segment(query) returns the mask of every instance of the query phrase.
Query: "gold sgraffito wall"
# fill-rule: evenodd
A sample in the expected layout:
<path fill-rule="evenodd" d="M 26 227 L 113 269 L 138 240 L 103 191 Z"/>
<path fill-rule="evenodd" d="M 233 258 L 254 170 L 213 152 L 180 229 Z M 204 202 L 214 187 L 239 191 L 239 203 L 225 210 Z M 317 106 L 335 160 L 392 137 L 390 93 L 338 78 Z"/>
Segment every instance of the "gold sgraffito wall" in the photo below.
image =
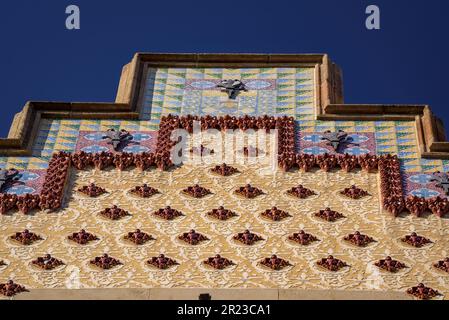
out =
<path fill-rule="evenodd" d="M 433 268 L 431 264 L 448 256 L 449 240 L 449 221 L 432 215 L 421 219 L 410 216 L 394 218 L 380 209 L 378 175 L 359 171 L 348 173 L 337 171 L 326 173 L 320 170 L 307 173 L 292 172 L 266 176 L 259 166 L 236 165 L 242 173 L 226 178 L 209 174 L 209 167 L 185 165 L 170 172 L 132 170 L 121 172 L 114 169 L 103 171 L 73 171 L 66 196 L 65 207 L 61 212 L 47 214 L 39 211 L 33 216 L 25 216 L 16 212 L 0 218 L 0 260 L 7 261 L 7 266 L 0 269 L 0 279 L 12 279 L 30 288 L 224 288 L 279 288 L 402 291 L 421 282 L 438 290 L 447 296 L 449 289 L 449 276 Z M 38 270 L 30 266 L 30 261 L 49 252 L 66 263 L 65 267 L 51 272 Z M 8 236 L 26 228 L 42 236 L 45 240 L 29 247 L 20 246 L 7 240 Z M 165 271 L 148 268 L 144 262 L 162 252 L 180 262 L 178 267 Z M 293 266 L 282 271 L 275 272 L 259 267 L 256 262 L 274 253 L 289 261 Z M 89 260 L 106 253 L 123 261 L 123 266 L 109 271 L 103 271 L 89 266 Z M 223 271 L 216 271 L 202 267 L 201 261 L 218 253 L 234 261 L 237 266 Z M 408 268 L 396 274 L 386 274 L 372 264 L 388 255 L 407 264 Z M 341 272 L 330 273 L 316 267 L 315 262 L 331 254 L 351 265 Z M 435 243 L 419 250 L 400 244 L 399 238 L 414 231 L 431 239 Z M 344 236 L 357 230 L 374 238 L 377 242 L 363 249 L 342 242 Z M 85 246 L 80 246 L 66 240 L 68 235 L 83 228 L 98 236 L 101 241 Z M 123 236 L 138 227 L 157 239 L 144 246 L 136 246 L 123 240 Z M 176 236 L 193 228 L 211 239 L 200 246 L 190 246 L 180 242 Z M 247 229 L 262 236 L 266 240 L 250 248 L 234 242 L 232 236 Z M 130 212 L 132 216 L 118 221 L 110 221 L 98 216 L 100 211 L 115 204 Z M 287 236 L 302 229 L 318 237 L 321 241 L 305 247 L 289 242 Z M 267 194 L 253 200 L 246 200 L 234 195 L 232 191 L 249 183 L 263 190 Z M 181 190 L 196 183 L 211 190 L 214 194 L 201 200 L 193 199 L 181 194 Z M 155 218 L 151 213 L 168 205 L 183 212 L 186 216 L 170 222 Z M 130 189 L 145 182 L 162 193 L 149 199 L 136 198 L 128 193 Z M 105 188 L 110 192 L 94 200 L 74 191 L 91 182 Z M 222 205 L 237 213 L 239 217 L 223 222 L 208 218 L 207 212 Z M 281 222 L 272 222 L 261 218 L 260 213 L 275 206 L 288 212 L 293 216 Z M 346 218 L 334 223 L 318 220 L 313 213 L 326 207 L 341 212 Z M 286 195 L 285 191 L 300 184 L 313 190 L 319 194 L 304 201 Z M 353 200 L 341 196 L 338 192 L 354 184 L 369 192 L 370 196 L 361 200 Z"/>

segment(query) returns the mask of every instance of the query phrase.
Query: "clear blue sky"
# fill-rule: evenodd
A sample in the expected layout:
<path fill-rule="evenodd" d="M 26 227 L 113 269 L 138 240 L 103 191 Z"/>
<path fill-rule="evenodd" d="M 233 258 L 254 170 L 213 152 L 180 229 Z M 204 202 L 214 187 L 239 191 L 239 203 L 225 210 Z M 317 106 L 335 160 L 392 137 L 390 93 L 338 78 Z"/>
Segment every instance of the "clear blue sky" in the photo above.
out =
<path fill-rule="evenodd" d="M 122 65 L 128 62 L 136 51 L 171 52 L 238 52 L 261 53 L 327 53 L 344 69 L 345 103 L 409 103 L 430 104 L 437 115 L 449 125 L 448 93 L 449 57 L 448 33 L 449 29 L 449 0 L 412 1 L 408 0 L 320 0 L 224 1 L 210 0 L 160 1 L 138 0 L 117 1 L 95 0 L 17 0 L 0 2 L 1 65 L 0 88 L 1 99 L 0 136 L 6 136 L 14 114 L 20 111 L 27 100 L 52 101 L 114 101 Z M 365 8 L 370 4 L 377 4 L 381 10 L 381 31 L 368 31 L 365 27 Z M 81 31 L 65 30 L 65 8 L 72 3 L 81 8 Z"/>

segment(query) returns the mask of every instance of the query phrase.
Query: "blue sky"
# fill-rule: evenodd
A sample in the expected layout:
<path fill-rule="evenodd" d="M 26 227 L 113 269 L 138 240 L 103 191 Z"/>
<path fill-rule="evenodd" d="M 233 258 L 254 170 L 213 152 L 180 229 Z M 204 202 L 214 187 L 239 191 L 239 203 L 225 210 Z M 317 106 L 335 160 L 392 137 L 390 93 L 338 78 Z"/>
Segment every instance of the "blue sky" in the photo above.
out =
<path fill-rule="evenodd" d="M 122 65 L 128 62 L 135 52 L 234 52 L 257 53 L 327 53 L 344 69 L 345 103 L 407 103 L 430 104 L 437 115 L 449 125 L 448 93 L 449 55 L 448 35 L 449 29 L 449 0 L 412 1 L 400 0 L 342 0 L 210 1 L 159 1 L 137 0 L 117 1 L 95 0 L 17 0 L 0 3 L 0 31 L 1 39 L 0 62 L 1 67 L 0 86 L 1 102 L 0 135 L 6 136 L 14 114 L 21 110 L 26 101 L 114 101 Z M 370 31 L 365 28 L 365 8 L 370 4 L 379 5 L 381 12 L 381 31 Z M 70 31 L 65 28 L 65 8 L 71 4 L 79 5 L 81 12 L 81 31 Z"/>

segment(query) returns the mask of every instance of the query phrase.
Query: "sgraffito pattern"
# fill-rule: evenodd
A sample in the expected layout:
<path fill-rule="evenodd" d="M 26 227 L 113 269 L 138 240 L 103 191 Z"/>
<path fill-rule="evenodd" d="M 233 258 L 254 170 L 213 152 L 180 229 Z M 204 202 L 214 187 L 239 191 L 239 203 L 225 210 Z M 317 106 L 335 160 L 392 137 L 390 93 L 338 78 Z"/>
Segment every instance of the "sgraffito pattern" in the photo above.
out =
<path fill-rule="evenodd" d="M 2 278 L 12 278 L 30 288 L 162 287 L 167 288 L 192 287 L 227 288 L 274 288 L 384 290 L 402 291 L 420 281 L 446 294 L 449 287 L 449 275 L 432 267 L 432 263 L 447 257 L 449 222 L 432 215 L 423 220 L 410 217 L 394 218 L 379 209 L 378 175 L 359 171 L 351 173 L 337 172 L 279 173 L 275 176 L 267 175 L 257 167 L 238 166 L 241 173 L 230 177 L 220 177 L 208 172 L 208 167 L 186 165 L 172 172 L 149 171 L 143 173 L 137 170 L 119 172 L 115 170 L 73 172 L 66 198 L 66 206 L 60 213 L 37 213 L 35 217 L 16 214 L 1 217 L 0 259 L 4 257 L 10 264 L 0 271 Z M 26 228 L 42 236 L 45 240 L 28 247 L 19 246 L 5 238 L 9 235 Z M 67 264 L 53 271 L 41 271 L 29 265 L 30 260 L 48 253 Z M 118 259 L 125 265 L 103 272 L 88 265 L 88 261 L 105 253 Z M 277 272 L 258 266 L 256 262 L 274 253 L 288 260 L 293 266 Z M 396 274 L 384 273 L 372 264 L 389 255 L 410 267 Z M 144 262 L 160 253 L 176 259 L 181 265 L 165 271 L 154 270 Z M 205 268 L 200 262 L 218 253 L 235 262 L 236 266 L 220 271 Z M 400 242 L 401 237 L 414 231 L 431 239 L 435 243 L 420 249 L 408 247 Z M 330 254 L 351 266 L 334 273 L 319 268 L 314 263 Z M 358 230 L 378 240 L 364 248 L 355 247 L 344 242 L 343 237 Z M 251 248 L 233 241 L 232 236 L 248 228 L 265 239 Z M 139 247 L 125 241 L 121 237 L 137 228 L 153 236 L 156 240 Z M 67 240 L 66 236 L 83 228 L 101 239 L 86 246 L 80 246 Z M 132 216 L 116 221 L 110 221 L 98 215 L 100 211 L 115 204 L 130 212 Z M 193 229 L 211 239 L 198 246 L 190 246 L 179 241 L 176 236 Z M 266 191 L 266 195 L 250 200 L 233 195 L 234 190 L 248 183 Z M 127 190 L 145 182 L 162 192 L 148 199 L 142 199 L 130 194 Z M 302 229 L 316 236 L 320 240 L 308 246 L 301 246 L 288 240 L 288 236 Z M 332 224 L 315 218 L 313 213 L 328 206 L 347 217 Z M 74 191 L 93 181 L 111 192 L 94 199 Z M 168 205 L 181 211 L 186 215 L 171 222 L 154 217 L 151 213 Z M 195 199 L 180 193 L 194 182 L 211 190 L 213 194 L 201 199 Z M 279 222 L 263 219 L 260 213 L 274 206 L 289 212 L 293 216 Z M 235 211 L 239 216 L 222 222 L 207 216 L 207 212 L 220 206 Z M 285 192 L 298 184 L 311 188 L 318 194 L 305 200 L 291 197 Z M 339 194 L 341 190 L 354 184 L 369 192 L 370 196 L 356 201 Z"/>

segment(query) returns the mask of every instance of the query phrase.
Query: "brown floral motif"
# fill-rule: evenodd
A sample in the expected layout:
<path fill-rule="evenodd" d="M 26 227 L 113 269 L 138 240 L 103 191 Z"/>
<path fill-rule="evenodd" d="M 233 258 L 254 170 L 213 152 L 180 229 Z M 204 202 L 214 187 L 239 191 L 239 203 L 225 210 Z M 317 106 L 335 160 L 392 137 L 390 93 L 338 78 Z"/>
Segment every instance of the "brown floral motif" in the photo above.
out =
<path fill-rule="evenodd" d="M 107 270 L 111 269 L 122 264 L 119 260 L 111 257 L 107 254 L 102 255 L 104 256 L 94 258 L 94 259 L 90 261 L 90 264 L 94 265 L 102 269 Z"/>
<path fill-rule="evenodd" d="M 293 187 L 293 188 L 287 191 L 287 194 L 294 196 L 301 199 L 306 199 L 314 195 L 316 195 L 317 194 L 313 191 L 304 187 L 302 186 L 304 185 L 298 185 L 297 187 Z"/>
<path fill-rule="evenodd" d="M 295 233 L 289 236 L 288 239 L 295 242 L 305 246 L 312 244 L 313 242 L 320 241 L 318 238 L 312 235 L 307 233 L 303 230 L 302 230 L 298 232 L 300 233 Z"/>
<path fill-rule="evenodd" d="M 296 158 L 293 154 L 292 156 L 286 157 L 284 157 L 278 161 L 279 166 L 284 172 L 288 172 L 288 171 L 296 166 Z"/>
<path fill-rule="evenodd" d="M 365 247 L 374 242 L 377 242 L 374 239 L 366 235 L 362 234 L 358 231 L 354 232 L 356 233 L 350 234 L 344 237 L 344 240 L 350 243 L 359 247 Z"/>
<path fill-rule="evenodd" d="M 316 217 L 320 218 L 329 222 L 334 222 L 345 217 L 344 215 L 336 211 L 331 210 L 330 208 L 325 208 L 327 209 L 321 210 L 319 211 L 314 214 Z"/>
<path fill-rule="evenodd" d="M 28 291 L 24 286 L 17 284 L 16 284 L 11 280 L 10 279 L 7 283 L 1 284 L 0 285 L 0 294 L 5 295 L 3 296 L 11 297 L 24 292 L 28 292 Z"/>
<path fill-rule="evenodd" d="M 239 95 L 243 92 L 248 92 L 249 90 L 244 83 L 240 80 L 235 80 L 229 79 L 227 80 L 221 80 L 216 86 L 216 88 L 220 90 L 220 92 L 226 93 L 227 94 L 229 99 L 232 100 L 236 100 L 238 95 Z"/>
<path fill-rule="evenodd" d="M 428 206 L 432 213 L 438 216 L 438 217 L 442 217 L 449 213 L 449 199 L 445 198 L 438 197 L 433 199 L 428 200 Z"/>
<path fill-rule="evenodd" d="M 261 213 L 261 216 L 265 218 L 269 219 L 273 221 L 281 221 L 291 216 L 288 212 L 281 210 L 276 207 L 271 208 Z"/>
<path fill-rule="evenodd" d="M 208 189 L 202 187 L 198 185 L 194 185 L 183 190 L 183 193 L 190 196 L 194 198 L 202 198 L 208 195 L 212 194 L 212 192 Z"/>
<path fill-rule="evenodd" d="M 161 193 L 156 189 L 151 187 L 146 184 L 145 184 L 141 186 L 137 186 L 130 191 L 133 194 L 138 196 L 142 198 L 149 198 L 155 195 Z"/>
<path fill-rule="evenodd" d="M 114 205 L 113 207 L 109 208 L 107 208 L 99 213 L 102 216 L 111 220 L 118 220 L 127 216 L 130 216 L 129 212 L 122 209 Z"/>
<path fill-rule="evenodd" d="M 114 151 L 119 151 L 129 143 L 129 141 L 133 140 L 133 136 L 126 130 L 122 129 L 117 130 L 113 128 L 109 128 L 103 135 L 103 139 L 107 139 L 109 144 L 113 146 Z"/>
<path fill-rule="evenodd" d="M 334 151 L 338 153 L 340 151 L 341 147 L 347 145 L 351 144 L 351 140 L 347 133 L 342 130 L 335 131 L 335 132 L 328 130 L 323 133 L 321 140 L 326 141 L 326 145 L 331 146 Z"/>
<path fill-rule="evenodd" d="M 212 171 L 210 172 L 223 176 L 230 176 L 234 174 L 239 173 L 239 170 L 231 166 L 226 165 L 228 164 L 223 163 L 222 165 L 216 166 L 210 170 Z"/>
<path fill-rule="evenodd" d="M 281 258 L 280 258 L 276 255 L 272 255 L 271 257 L 262 259 L 259 263 L 260 264 L 273 270 L 274 270 L 278 271 L 290 266 L 291 266 L 290 262 Z"/>
<path fill-rule="evenodd" d="M 340 194 L 344 195 L 349 198 L 357 200 L 367 196 L 370 194 L 368 192 L 354 185 L 353 185 L 349 188 L 345 188 L 342 192 L 341 190 Z"/>
<path fill-rule="evenodd" d="M 7 266 L 7 264 L 2 260 L 0 260 L 0 267 Z"/>
<path fill-rule="evenodd" d="M 420 248 L 432 243 L 433 243 L 431 240 L 426 238 L 422 236 L 416 235 L 418 234 L 414 232 L 410 235 L 406 235 L 405 237 L 401 238 L 401 241 L 411 246 L 418 248 Z"/>
<path fill-rule="evenodd" d="M 423 215 L 428 208 L 427 200 L 424 198 L 422 198 L 414 196 L 409 196 L 405 201 L 405 205 L 406 209 L 410 211 L 410 213 L 411 213 L 417 217 L 419 217 Z"/>
<path fill-rule="evenodd" d="M 265 240 L 260 236 L 256 234 L 252 233 L 248 230 L 245 230 L 243 233 L 239 233 L 233 237 L 233 239 L 242 243 L 250 246 L 255 244 L 260 241 L 261 241 Z"/>
<path fill-rule="evenodd" d="M 179 265 L 179 263 L 175 260 L 167 257 L 163 254 L 161 254 L 157 257 L 154 257 L 147 261 L 148 264 L 153 266 L 159 269 L 165 270 L 177 265 Z"/>
<path fill-rule="evenodd" d="M 199 233 L 198 234 L 195 230 L 191 230 L 187 233 L 184 233 L 177 238 L 191 245 L 197 245 L 204 241 L 208 241 L 209 239 L 205 236 Z"/>
<path fill-rule="evenodd" d="M 392 273 L 395 273 L 407 267 L 404 263 L 394 260 L 389 256 L 388 256 L 384 259 L 382 259 L 376 262 L 375 265 L 376 266 L 381 269 L 385 270 Z"/>
<path fill-rule="evenodd" d="M 173 131 L 177 129 L 182 128 L 193 132 L 193 119 L 191 120 L 181 121 L 180 116 L 167 115 L 169 116 L 163 116 L 161 119 L 158 136 L 156 150 L 155 155 L 156 153 L 155 165 L 161 170 L 167 170 L 173 166 L 171 159 L 171 149 L 175 146 L 177 142 L 171 140 L 171 136 Z M 192 123 L 191 127 L 187 127 L 189 123 Z M 193 118 L 192 116 L 187 116 L 188 119 Z"/>
<path fill-rule="evenodd" d="M 380 157 L 378 160 L 380 176 L 380 185 L 383 207 L 390 212 L 396 217 L 404 211 L 405 205 L 400 162 L 396 155 L 386 155 Z"/>
<path fill-rule="evenodd" d="M 339 271 L 345 267 L 349 266 L 343 261 L 333 257 L 332 255 L 331 255 L 326 258 L 324 258 L 318 261 L 317 264 L 317 265 L 330 271 L 335 272 Z"/>
<path fill-rule="evenodd" d="M 296 138 L 295 129 L 295 122 L 293 118 L 285 116 L 281 118 L 277 118 L 276 123 L 276 128 L 278 131 L 278 145 L 279 163 L 282 164 L 285 159 L 295 158 L 296 154 L 295 146 L 295 136 Z M 283 170 L 288 170 L 288 168 L 283 168 Z"/>
<path fill-rule="evenodd" d="M 225 221 L 237 216 L 238 215 L 234 212 L 230 210 L 226 209 L 222 206 L 221 205 L 218 209 L 214 209 L 206 214 L 219 220 Z"/>
<path fill-rule="evenodd" d="M 235 191 L 235 193 L 249 199 L 252 199 L 264 194 L 265 193 L 261 190 L 248 184 L 244 187 L 241 187 Z"/>
<path fill-rule="evenodd" d="M 65 189 L 69 174 L 69 170 L 71 163 L 71 155 L 62 151 L 58 153 L 55 153 L 50 160 L 42 190 L 40 196 L 40 201 L 39 205 L 42 210 L 56 210 L 61 207 Z"/>
<path fill-rule="evenodd" d="M 51 256 L 52 255 L 48 254 L 42 257 L 39 257 L 35 260 L 32 261 L 32 264 L 42 269 L 47 270 L 53 270 L 60 266 L 64 265 L 64 262 Z"/>
<path fill-rule="evenodd" d="M 105 189 L 98 186 L 94 183 L 90 183 L 88 186 L 84 186 L 78 189 L 78 191 L 92 198 L 94 198 L 104 194 L 108 192 Z"/>
<path fill-rule="evenodd" d="M 27 195 L 19 196 L 17 199 L 16 205 L 20 212 L 26 215 L 27 214 L 31 212 L 33 210 L 39 208 L 40 200 L 40 196 L 38 195 L 26 194 Z"/>
<path fill-rule="evenodd" d="M 142 169 L 155 165 L 162 170 L 166 170 L 173 166 L 169 150 L 178 142 L 170 140 L 172 131 L 182 127 L 192 133 L 194 121 L 201 122 L 201 129 L 213 128 L 218 130 L 237 129 L 245 130 L 250 129 L 264 130 L 279 129 L 279 153 L 278 161 L 281 168 L 286 171 L 295 166 L 306 171 L 315 166 L 319 166 L 324 170 L 330 170 L 337 165 L 344 170 L 351 170 L 357 165 L 370 172 L 379 169 L 381 176 L 381 186 L 382 202 L 385 209 L 397 216 L 404 210 L 405 206 L 402 187 L 400 167 L 400 162 L 397 156 L 387 155 L 378 157 L 374 155 L 362 155 L 357 157 L 350 155 L 326 155 L 317 156 L 302 154 L 296 154 L 295 145 L 295 122 L 293 118 L 284 116 L 279 118 L 269 117 L 245 117 L 239 118 L 230 116 L 220 117 L 208 116 L 202 117 L 190 115 L 184 116 L 168 115 L 161 118 L 157 143 L 155 153 L 149 153 L 141 157 L 134 156 L 134 165 Z M 94 155 L 91 161 L 88 154 L 73 156 L 73 165 L 78 168 L 77 158 L 81 158 L 83 163 L 100 162 L 97 166 L 101 169 L 113 164 L 114 157 L 113 153 L 103 153 Z M 48 207 L 59 208 L 61 204 L 60 198 L 49 199 L 46 194 L 41 200 L 41 207 Z M 435 211 L 441 214 L 441 210 L 449 210 L 449 207 L 443 209 L 435 207 Z M 445 203 L 439 204 L 446 207 Z"/>
<path fill-rule="evenodd" d="M 88 166 L 93 165 L 93 155 L 89 153 L 83 152 L 85 151 L 80 151 L 80 152 L 73 154 L 71 158 L 71 162 L 74 167 L 79 170 L 83 170 L 87 168 Z"/>
<path fill-rule="evenodd" d="M 222 256 L 218 254 L 214 257 L 211 257 L 204 261 L 203 262 L 204 264 L 209 266 L 213 268 L 218 270 L 222 270 L 234 265 L 235 265 L 234 262 L 226 258 L 222 257 L 220 257 Z"/>
<path fill-rule="evenodd" d="M 438 263 L 433 264 L 434 267 L 443 271 L 447 273 L 449 273 L 449 257 L 448 257 L 443 260 L 436 262 Z"/>
<path fill-rule="evenodd" d="M 417 286 L 413 287 L 407 290 L 407 294 L 411 295 L 421 300 L 430 300 L 440 295 L 438 291 L 426 286 L 422 283 L 421 283 Z"/>
<path fill-rule="evenodd" d="M 16 207 L 17 199 L 18 199 L 17 195 L 7 194 L 0 193 L 0 214 L 4 215 L 8 213 L 8 212 Z"/>
<path fill-rule="evenodd" d="M 29 231 L 29 230 L 26 229 L 22 232 L 18 232 L 13 235 L 10 237 L 11 239 L 21 243 L 23 245 L 31 245 L 34 243 L 43 239 L 42 237 L 36 234 Z"/>
<path fill-rule="evenodd" d="M 173 163 L 171 160 L 170 150 L 169 152 L 156 153 L 155 158 L 155 163 L 157 168 L 162 171 L 165 171 L 173 167 Z"/>
<path fill-rule="evenodd" d="M 77 243 L 81 245 L 86 245 L 90 242 L 94 241 L 99 240 L 99 238 L 93 234 L 86 232 L 83 228 L 81 231 L 68 236 L 68 239 Z"/>
<path fill-rule="evenodd" d="M 124 236 L 124 239 L 129 241 L 137 245 L 142 245 L 148 242 L 148 241 L 155 240 L 152 236 L 148 234 L 143 232 L 139 229 L 135 229 L 137 230 L 133 232 L 130 232 Z"/>
<path fill-rule="evenodd" d="M 167 208 L 160 209 L 152 214 L 154 214 L 156 216 L 165 220 L 173 220 L 179 217 L 183 216 L 183 213 L 170 207 L 170 206 L 165 207 Z"/>

